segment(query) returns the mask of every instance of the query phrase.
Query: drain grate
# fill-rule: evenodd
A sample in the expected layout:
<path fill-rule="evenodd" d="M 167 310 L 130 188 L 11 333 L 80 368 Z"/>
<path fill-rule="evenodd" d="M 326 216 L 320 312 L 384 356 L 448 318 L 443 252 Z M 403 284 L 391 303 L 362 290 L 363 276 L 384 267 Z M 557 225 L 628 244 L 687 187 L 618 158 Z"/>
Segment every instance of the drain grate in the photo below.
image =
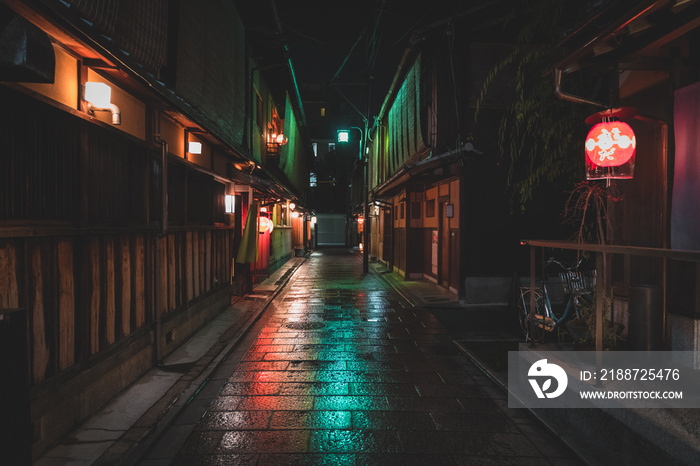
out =
<path fill-rule="evenodd" d="M 325 324 L 322 322 L 291 322 L 284 325 L 284 327 L 295 330 L 312 330 L 324 328 Z"/>

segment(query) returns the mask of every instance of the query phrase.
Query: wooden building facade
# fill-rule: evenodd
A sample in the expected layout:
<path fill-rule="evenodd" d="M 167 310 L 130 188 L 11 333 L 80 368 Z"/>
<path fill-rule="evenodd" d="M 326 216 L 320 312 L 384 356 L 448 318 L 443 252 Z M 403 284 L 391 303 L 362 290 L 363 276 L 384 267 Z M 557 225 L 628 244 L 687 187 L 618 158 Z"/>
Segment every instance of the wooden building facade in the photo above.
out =
<path fill-rule="evenodd" d="M 256 65 L 249 57 L 244 24 L 231 3 L 183 1 L 136 2 L 127 0 L 96 3 L 82 0 L 25 2 L 10 0 L 0 3 L 0 32 L 4 53 L 0 58 L 0 134 L 5 142 L 0 158 L 0 332 L 5 342 L 14 342 L 26 373 L 2 363 L 2 398 L 17 396 L 6 432 L 18 431 L 22 443 L 31 438 L 31 454 L 34 458 L 155 365 L 230 304 L 232 293 L 246 293 L 255 272 L 249 263 L 235 263 L 250 205 L 268 204 L 279 228 L 255 251 L 259 260 L 266 252 L 267 274 L 293 255 L 293 225 L 289 203 L 302 204 L 308 182 L 306 163 L 309 148 L 300 103 L 293 92 L 266 90 L 265 75 L 251 80 Z M 110 88 L 112 94 L 103 105 L 88 101 L 88 82 Z M 272 141 L 273 130 L 286 144 L 276 147 L 252 140 Z M 26 332 L 5 329 L 20 319 Z M 252 89 L 259 104 L 250 107 Z M 248 137 L 254 129 L 259 138 Z"/>
<path fill-rule="evenodd" d="M 697 202 L 700 195 L 697 127 L 700 105 L 700 77 L 697 58 L 700 53 L 700 5 L 696 2 L 648 1 L 639 2 L 602 2 L 593 20 L 580 26 L 564 43 L 570 53 L 554 66 L 560 98 L 589 108 L 592 114 L 613 111 L 634 130 L 637 140 L 633 178 L 613 180 L 612 197 L 608 204 L 608 242 L 617 245 L 664 250 L 658 257 L 611 255 L 610 283 L 618 300 L 631 302 L 631 290 L 637 286 L 650 286 L 659 290 L 660 298 L 652 311 L 658 325 L 642 329 L 656 335 L 655 340 L 666 349 L 697 351 L 700 313 L 700 288 L 697 264 L 691 259 L 683 259 L 683 251 L 700 251 L 700 213 Z M 582 76 L 586 78 L 606 74 L 613 75 L 611 98 L 606 101 L 586 95 L 572 95 L 567 84 Z M 628 325 L 626 312 L 614 317 Z M 662 258 L 673 251 L 674 259 Z"/>
<path fill-rule="evenodd" d="M 393 267 L 394 271 L 407 279 L 423 278 L 437 283 L 463 298 L 469 291 L 468 277 L 491 275 L 509 276 L 510 262 L 494 260 L 489 251 L 499 259 L 517 243 L 509 236 L 514 233 L 503 228 L 508 215 L 505 197 L 505 178 L 503 169 L 498 163 L 493 126 L 482 124 L 477 131 L 474 120 L 474 102 L 489 70 L 505 56 L 509 46 L 501 41 L 476 40 L 469 32 L 471 25 L 480 20 L 476 17 L 463 17 L 434 25 L 415 38 L 405 52 L 372 131 L 368 145 L 371 235 L 371 255 Z M 488 108 L 502 108 L 507 92 L 495 92 L 497 96 L 484 104 Z"/>

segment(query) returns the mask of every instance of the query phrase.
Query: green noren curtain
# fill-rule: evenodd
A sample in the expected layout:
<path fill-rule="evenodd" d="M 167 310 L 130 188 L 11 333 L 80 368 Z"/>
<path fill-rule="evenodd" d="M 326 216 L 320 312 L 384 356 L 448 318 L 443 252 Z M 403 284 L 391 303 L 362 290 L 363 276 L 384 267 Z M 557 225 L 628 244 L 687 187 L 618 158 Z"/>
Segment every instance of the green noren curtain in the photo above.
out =
<path fill-rule="evenodd" d="M 258 202 L 253 202 L 249 208 L 245 226 L 240 246 L 238 252 L 236 260 L 237 263 L 253 263 L 257 262 L 258 250 L 258 215 L 259 207 Z"/>

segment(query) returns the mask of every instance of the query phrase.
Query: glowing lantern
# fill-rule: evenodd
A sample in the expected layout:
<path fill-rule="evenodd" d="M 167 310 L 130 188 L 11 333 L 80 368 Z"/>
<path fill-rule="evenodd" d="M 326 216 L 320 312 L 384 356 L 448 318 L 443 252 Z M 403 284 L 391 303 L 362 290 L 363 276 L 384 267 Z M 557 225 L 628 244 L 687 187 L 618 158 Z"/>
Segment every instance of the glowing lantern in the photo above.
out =
<path fill-rule="evenodd" d="M 586 164 L 586 179 L 629 179 L 633 177 L 635 157 L 637 142 L 635 134 L 631 127 L 625 122 L 615 120 L 614 116 L 631 113 L 631 109 L 622 108 L 594 114 L 585 121 L 590 124 L 597 122 L 589 132 L 585 142 Z"/>
<path fill-rule="evenodd" d="M 632 156 L 634 156 L 636 148 L 636 140 L 634 132 L 629 125 L 623 122 L 615 121 L 617 122 L 603 122 L 594 126 L 588 134 L 586 142 L 586 154 L 590 163 L 598 166 L 607 167 L 619 166 L 629 161 Z"/>
<path fill-rule="evenodd" d="M 259 232 L 260 234 L 273 232 L 272 231 L 274 227 L 273 222 L 268 217 L 260 216 L 259 219 Z"/>

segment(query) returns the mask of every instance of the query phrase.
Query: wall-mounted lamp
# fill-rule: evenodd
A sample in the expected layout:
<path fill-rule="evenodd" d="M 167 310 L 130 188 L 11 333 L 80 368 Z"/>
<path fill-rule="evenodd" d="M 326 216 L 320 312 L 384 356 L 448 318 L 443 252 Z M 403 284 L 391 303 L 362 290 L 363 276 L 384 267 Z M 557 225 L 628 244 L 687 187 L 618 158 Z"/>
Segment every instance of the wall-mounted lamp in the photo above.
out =
<path fill-rule="evenodd" d="M 231 214 L 235 213 L 235 200 L 234 195 L 225 195 L 225 213 L 227 214 Z"/>
<path fill-rule="evenodd" d="M 188 152 L 192 154 L 201 154 L 202 152 L 202 144 L 199 142 L 188 142 Z"/>
<path fill-rule="evenodd" d="M 95 111 L 109 111 L 112 116 L 112 124 L 117 125 L 121 125 L 121 116 L 120 109 L 115 104 L 111 103 L 111 87 L 105 83 L 99 82 L 86 82 L 84 86 L 83 97 L 88 105 L 87 112 L 93 116 Z"/>
<path fill-rule="evenodd" d="M 184 143 L 185 159 L 189 160 L 187 156 L 188 154 L 197 155 L 202 154 L 203 144 L 197 141 L 191 141 L 190 134 L 200 134 L 204 132 L 196 127 L 191 128 L 184 128 Z"/>
<path fill-rule="evenodd" d="M 296 207 L 296 204 L 294 203 L 289 203 L 289 209 L 293 211 Z"/>
<path fill-rule="evenodd" d="M 291 213 L 291 218 L 295 219 L 299 217 L 299 213 L 295 211 Z"/>
<path fill-rule="evenodd" d="M 311 223 L 313 224 L 317 223 L 317 218 L 316 216 L 312 216 L 311 219 Z"/>

